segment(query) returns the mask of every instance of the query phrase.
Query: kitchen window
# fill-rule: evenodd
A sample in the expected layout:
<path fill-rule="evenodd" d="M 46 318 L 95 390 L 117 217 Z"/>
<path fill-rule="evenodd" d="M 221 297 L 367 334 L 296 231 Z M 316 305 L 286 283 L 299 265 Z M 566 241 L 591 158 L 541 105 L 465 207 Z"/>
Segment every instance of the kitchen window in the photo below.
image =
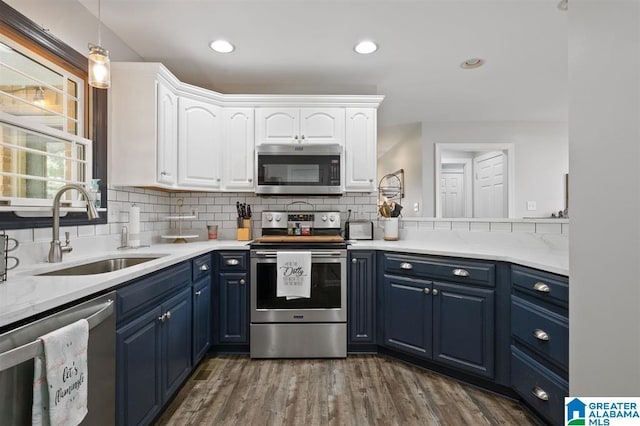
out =
<path fill-rule="evenodd" d="M 92 178 L 92 141 L 85 138 L 85 81 L 76 75 L 6 37 L 0 36 L 0 163 L 0 209 L 11 210 L 22 207 L 51 206 L 51 201 L 60 187 L 69 183 L 84 185 Z M 73 190 L 64 194 L 65 206 L 84 206 L 83 202 Z"/>

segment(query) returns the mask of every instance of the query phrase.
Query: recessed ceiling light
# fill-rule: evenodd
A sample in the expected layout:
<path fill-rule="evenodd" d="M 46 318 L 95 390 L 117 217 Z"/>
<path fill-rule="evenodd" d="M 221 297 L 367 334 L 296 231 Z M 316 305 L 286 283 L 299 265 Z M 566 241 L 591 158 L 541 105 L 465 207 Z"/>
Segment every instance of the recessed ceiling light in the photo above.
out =
<path fill-rule="evenodd" d="M 472 69 L 477 68 L 483 65 L 485 62 L 483 59 L 479 58 L 472 58 L 463 62 L 460 66 L 464 69 Z"/>
<path fill-rule="evenodd" d="M 378 48 L 377 44 L 372 41 L 366 40 L 358 43 L 354 48 L 355 51 L 360 54 L 370 54 L 376 51 Z"/>
<path fill-rule="evenodd" d="M 229 42 L 228 41 L 219 39 L 220 40 L 215 40 L 210 43 L 210 47 L 215 51 L 221 53 L 229 53 L 234 51 L 235 47 Z"/>

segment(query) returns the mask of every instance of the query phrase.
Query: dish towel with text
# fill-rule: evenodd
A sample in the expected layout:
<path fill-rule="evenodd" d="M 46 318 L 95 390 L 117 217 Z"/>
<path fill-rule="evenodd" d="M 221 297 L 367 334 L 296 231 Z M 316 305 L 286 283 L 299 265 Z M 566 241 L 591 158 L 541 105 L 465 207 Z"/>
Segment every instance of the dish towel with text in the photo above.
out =
<path fill-rule="evenodd" d="M 285 297 L 289 300 L 297 298 L 311 298 L 311 252 L 307 251 L 294 251 L 290 252 L 282 251 L 277 251 L 277 280 L 276 297 Z"/>
<path fill-rule="evenodd" d="M 88 413 L 87 402 L 87 355 L 89 328 L 87 320 L 83 319 L 54 331 L 41 337 L 44 347 L 44 355 L 37 355 L 34 360 L 34 373 L 32 419 L 32 425 L 56 425 L 74 426 L 79 424 Z"/>

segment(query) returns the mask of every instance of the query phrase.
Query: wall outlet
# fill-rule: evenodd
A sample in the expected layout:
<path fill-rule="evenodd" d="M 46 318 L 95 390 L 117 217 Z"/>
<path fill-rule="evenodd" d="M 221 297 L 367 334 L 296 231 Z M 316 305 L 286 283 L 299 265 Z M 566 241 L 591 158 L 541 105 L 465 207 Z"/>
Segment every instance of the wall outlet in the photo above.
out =
<path fill-rule="evenodd" d="M 413 205 L 413 210 L 414 212 L 418 212 L 420 211 L 420 207 L 419 202 L 415 202 Z"/>
<path fill-rule="evenodd" d="M 527 210 L 530 211 L 535 211 L 537 208 L 536 201 L 527 201 Z"/>

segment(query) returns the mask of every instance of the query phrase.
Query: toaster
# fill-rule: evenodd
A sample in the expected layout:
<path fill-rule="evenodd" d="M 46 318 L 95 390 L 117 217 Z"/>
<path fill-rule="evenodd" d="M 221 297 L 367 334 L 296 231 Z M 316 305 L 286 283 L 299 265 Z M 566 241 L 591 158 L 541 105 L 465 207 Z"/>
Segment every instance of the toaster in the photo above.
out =
<path fill-rule="evenodd" d="M 352 221 L 347 221 L 345 224 L 345 238 L 348 240 L 373 240 L 373 222 L 368 220 L 354 220 Z"/>

